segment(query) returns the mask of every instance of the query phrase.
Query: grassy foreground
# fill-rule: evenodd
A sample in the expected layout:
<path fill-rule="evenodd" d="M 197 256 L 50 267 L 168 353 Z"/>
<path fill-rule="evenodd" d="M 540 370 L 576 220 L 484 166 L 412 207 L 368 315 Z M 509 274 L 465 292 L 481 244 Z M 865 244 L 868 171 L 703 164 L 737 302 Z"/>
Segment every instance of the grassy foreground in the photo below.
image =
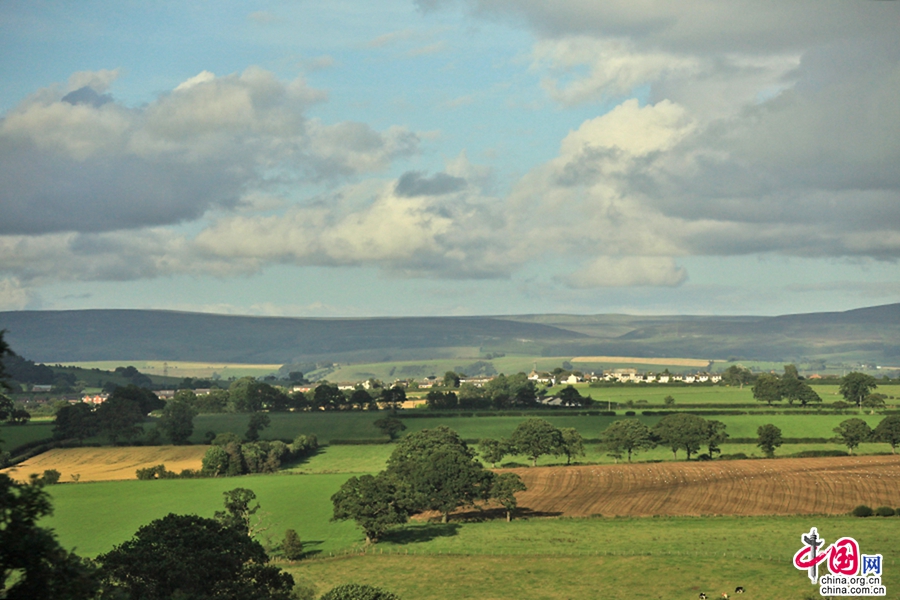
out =
<path fill-rule="evenodd" d="M 863 552 L 884 554 L 884 580 L 890 598 L 900 587 L 900 575 L 897 571 L 900 552 L 893 539 L 900 530 L 900 519 L 855 519 L 847 517 L 717 517 L 711 518 L 581 519 L 544 519 L 458 524 L 418 524 L 358 554 L 310 560 L 286 566 L 298 580 L 311 583 L 321 592 L 341 582 L 352 581 L 387 587 L 406 600 L 483 598 L 488 599 L 694 599 L 703 591 L 712 599 L 743 585 L 746 600 L 801 600 L 818 597 L 818 588 L 811 585 L 805 574 L 791 566 L 792 555 L 800 548 L 800 535 L 816 525 L 828 544 L 843 535 L 856 538 Z"/>

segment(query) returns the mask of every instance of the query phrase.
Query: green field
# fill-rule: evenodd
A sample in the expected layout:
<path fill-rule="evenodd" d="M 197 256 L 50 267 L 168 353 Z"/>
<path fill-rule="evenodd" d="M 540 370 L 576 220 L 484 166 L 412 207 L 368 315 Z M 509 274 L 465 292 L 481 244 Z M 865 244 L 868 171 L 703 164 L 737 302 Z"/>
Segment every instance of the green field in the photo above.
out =
<path fill-rule="evenodd" d="M 386 541 L 365 555 L 302 562 L 288 569 L 302 581 L 315 583 L 320 593 L 341 582 L 353 581 L 388 587 L 406 600 L 487 598 L 504 599 L 645 599 L 696 598 L 701 591 L 714 599 L 743 585 L 746 600 L 799 600 L 820 597 L 803 572 L 794 569 L 790 560 L 800 546 L 800 535 L 815 525 L 828 543 L 840 536 L 855 537 L 863 552 L 884 554 L 884 582 L 890 594 L 900 586 L 900 574 L 897 569 L 900 552 L 894 538 L 900 531 L 900 519 L 854 519 L 846 517 L 785 517 L 741 518 L 716 517 L 710 518 L 610 519 L 544 519 L 440 525 L 422 524 Z"/>
<path fill-rule="evenodd" d="M 322 444 L 334 439 L 386 439 L 373 424 L 384 413 L 365 411 L 320 412 L 270 413 L 271 425 L 260 433 L 264 439 L 292 439 L 299 434 L 315 434 Z M 862 418 L 873 428 L 883 419 L 883 415 L 850 415 L 822 414 L 796 415 L 751 413 L 746 415 L 714 415 L 707 417 L 725 423 L 730 437 L 755 438 L 760 425 L 771 423 L 781 428 L 784 437 L 803 438 L 830 438 L 834 436 L 833 430 L 841 421 L 856 417 Z M 502 416 L 466 417 L 453 415 L 402 419 L 409 433 L 442 425 L 452 428 L 464 439 L 475 440 L 508 436 L 526 416 Z M 559 427 L 574 427 L 585 439 L 597 439 L 610 423 L 617 419 L 626 418 L 622 410 L 617 417 L 594 415 L 557 416 L 551 410 L 537 415 Z M 207 431 L 221 432 L 230 431 L 242 435 L 246 430 L 250 415 L 242 414 L 217 414 L 196 416 L 192 441 L 199 444 Z M 634 417 L 650 426 L 659 421 L 661 416 L 638 416 Z"/>
<path fill-rule="evenodd" d="M 209 479 L 100 482 L 57 485 L 48 488 L 53 498 L 55 513 L 42 524 L 55 528 L 63 547 L 78 547 L 79 554 L 93 557 L 130 538 L 137 528 L 171 512 L 178 514 L 196 514 L 209 517 L 222 508 L 222 492 L 239 487 L 252 488 L 272 524 L 271 533 L 280 539 L 287 528 L 294 528 L 310 546 L 310 550 L 333 552 L 351 547 L 363 538 L 352 522 L 329 522 L 331 515 L 330 497 L 346 479 L 347 475 L 278 475 Z"/>
<path fill-rule="evenodd" d="M 4 425 L 0 425 L 0 450 L 10 450 L 24 444 L 52 437 L 53 422 L 49 421 L 40 421 L 17 426 Z"/>
<path fill-rule="evenodd" d="M 82 555 L 95 556 L 130 538 L 139 526 L 170 512 L 209 515 L 221 507 L 222 492 L 239 486 L 253 489 L 273 526 L 270 531 L 278 539 L 286 528 L 296 528 L 311 555 L 302 562 L 283 565 L 301 581 L 314 584 L 320 593 L 336 584 L 351 581 L 380 585 L 399 593 L 403 599 L 465 599 L 476 593 L 483 598 L 585 598 L 624 599 L 695 598 L 701 590 L 714 598 L 740 584 L 747 589 L 746 600 L 818 598 L 804 574 L 791 566 L 791 556 L 799 547 L 799 536 L 815 525 L 829 543 L 841 535 L 857 538 L 863 552 L 885 555 L 885 583 L 890 591 L 900 587 L 900 547 L 894 542 L 900 531 L 900 519 L 832 517 L 730 517 L 629 519 L 609 518 L 581 519 L 555 518 L 439 524 L 417 522 L 388 535 L 363 555 L 362 534 L 352 523 L 330 521 L 330 497 L 347 475 L 273 475 L 225 479 L 140 481 L 62 485 L 50 487 L 56 512 L 43 523 L 55 528 L 64 547 L 76 547 Z"/>

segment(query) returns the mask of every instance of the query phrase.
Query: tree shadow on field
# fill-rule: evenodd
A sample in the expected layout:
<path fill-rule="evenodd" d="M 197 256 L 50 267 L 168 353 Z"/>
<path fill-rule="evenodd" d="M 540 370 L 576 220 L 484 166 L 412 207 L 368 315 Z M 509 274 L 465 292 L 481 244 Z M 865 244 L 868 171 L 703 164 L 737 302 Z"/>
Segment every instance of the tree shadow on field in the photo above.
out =
<path fill-rule="evenodd" d="M 452 537 L 457 535 L 461 525 L 458 523 L 423 523 L 405 527 L 401 529 L 391 530 L 384 534 L 383 540 L 399 545 L 403 545 L 415 543 L 426 542 L 442 537 Z"/>
<path fill-rule="evenodd" d="M 322 540 L 305 540 L 302 542 L 303 546 L 303 552 L 302 557 L 303 559 L 318 555 L 322 553 L 322 549 L 309 549 L 315 546 L 320 546 L 325 542 Z"/>
<path fill-rule="evenodd" d="M 482 522 L 496 520 L 506 520 L 506 509 L 500 507 L 496 508 L 476 509 L 453 513 L 452 518 L 459 521 L 466 522 Z M 524 507 L 520 507 L 512 512 L 512 516 L 513 520 L 522 518 L 557 517 L 562 515 L 562 512 L 552 511 L 537 511 Z"/>
<path fill-rule="evenodd" d="M 314 457 L 326 452 L 326 448 L 319 447 L 313 452 L 304 456 L 292 460 L 284 461 L 279 468 L 281 470 L 293 469 L 305 465 Z"/>

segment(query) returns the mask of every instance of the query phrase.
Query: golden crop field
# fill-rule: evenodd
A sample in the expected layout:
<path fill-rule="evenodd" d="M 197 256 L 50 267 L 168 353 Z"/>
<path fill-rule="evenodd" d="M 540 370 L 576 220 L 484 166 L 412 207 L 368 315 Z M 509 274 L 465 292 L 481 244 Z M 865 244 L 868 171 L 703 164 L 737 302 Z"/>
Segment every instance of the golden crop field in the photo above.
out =
<path fill-rule="evenodd" d="M 839 457 L 794 459 L 644 463 L 592 466 L 522 468 L 512 470 L 521 476 L 529 490 L 517 495 L 519 507 L 536 513 L 575 516 L 605 515 L 641 516 L 846 514 L 859 504 L 900 507 L 900 456 Z"/>
<path fill-rule="evenodd" d="M 691 358 L 651 358 L 611 356 L 581 356 L 571 358 L 569 362 L 576 363 L 596 363 L 629 364 L 666 365 L 702 368 L 706 368 L 711 361 L 707 360 Z"/>
<path fill-rule="evenodd" d="M 164 464 L 169 471 L 179 472 L 185 469 L 201 469 L 201 460 L 208 446 L 144 446 L 140 447 L 97 447 L 54 449 L 34 457 L 16 466 L 2 471 L 16 479 L 24 481 L 33 473 L 39 475 L 49 469 L 55 469 L 61 473 L 61 482 L 73 482 L 73 475 L 77 475 L 80 482 L 135 479 L 137 469 Z"/>

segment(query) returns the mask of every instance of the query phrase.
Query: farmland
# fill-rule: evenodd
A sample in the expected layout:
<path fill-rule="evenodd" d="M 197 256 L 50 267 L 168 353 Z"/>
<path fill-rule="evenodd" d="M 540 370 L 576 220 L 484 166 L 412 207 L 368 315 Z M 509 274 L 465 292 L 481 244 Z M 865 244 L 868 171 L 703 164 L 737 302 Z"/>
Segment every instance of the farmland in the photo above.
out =
<path fill-rule="evenodd" d="M 94 447 L 53 449 L 38 455 L 12 468 L 2 471 L 19 480 L 27 480 L 30 474 L 41 474 L 45 470 L 54 469 L 60 472 L 63 481 L 69 481 L 74 475 L 81 481 L 104 481 L 134 479 L 136 470 L 164 463 L 168 470 L 178 472 L 184 469 L 200 469 L 202 456 L 206 450 L 206 446 L 147 446 L 145 447 Z"/>
<path fill-rule="evenodd" d="M 599 496 L 606 494 L 609 501 L 625 507 L 629 498 L 621 474 L 631 469 L 633 490 L 646 498 L 630 507 L 634 514 L 666 514 L 660 503 L 673 505 L 669 512 L 720 512 L 713 506 L 697 507 L 696 502 L 716 502 L 728 512 L 746 514 L 745 500 L 781 502 L 788 512 L 842 512 L 848 503 L 888 499 L 900 504 L 899 462 L 894 456 L 869 458 L 640 464 L 598 467 L 519 469 L 532 488 L 519 497 L 523 514 L 562 514 L 557 518 L 524 518 L 508 523 L 471 513 L 475 521 L 455 519 L 447 524 L 417 521 L 390 534 L 376 546 L 365 549 L 361 533 L 351 522 L 330 522 L 330 498 L 347 474 L 273 475 L 194 480 L 127 481 L 69 484 L 50 487 L 57 511 L 46 523 L 55 528 L 64 546 L 77 546 L 80 553 L 94 556 L 127 539 L 142 524 L 171 512 L 210 515 L 221 506 L 222 492 L 237 486 L 253 488 L 272 525 L 271 536 L 276 540 L 287 527 L 298 530 L 310 554 L 303 562 L 282 564 L 303 584 L 312 584 L 321 592 L 340 582 L 355 581 L 388 587 L 406 599 L 471 599 L 473 583 L 485 589 L 485 598 L 695 598 L 700 591 L 719 593 L 746 585 L 748 600 L 802 599 L 813 590 L 804 574 L 790 566 L 790 558 L 799 546 L 799 535 L 815 525 L 829 541 L 843 535 L 856 537 L 863 550 L 885 554 L 885 582 L 890 590 L 900 585 L 895 568 L 900 555 L 893 540 L 900 527 L 900 519 L 856 519 L 839 516 L 738 516 L 614 518 L 615 510 L 603 510 L 604 518 L 571 518 L 566 515 L 595 514 L 606 508 Z M 593 483 L 572 473 L 591 469 L 608 471 Z M 658 571 L 659 577 L 640 577 L 647 570 Z M 809 510 L 803 503 L 811 499 L 817 503 Z"/>

